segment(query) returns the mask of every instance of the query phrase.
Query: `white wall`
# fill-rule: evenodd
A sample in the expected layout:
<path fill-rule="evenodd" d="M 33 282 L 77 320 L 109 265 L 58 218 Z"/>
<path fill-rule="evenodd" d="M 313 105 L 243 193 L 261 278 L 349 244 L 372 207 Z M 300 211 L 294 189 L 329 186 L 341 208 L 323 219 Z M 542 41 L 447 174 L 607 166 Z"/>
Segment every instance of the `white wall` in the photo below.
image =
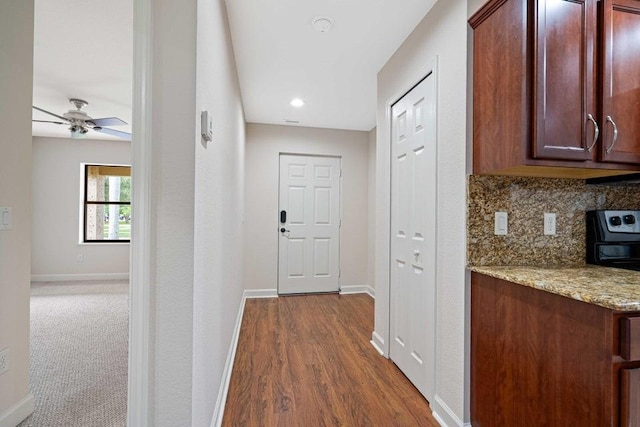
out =
<path fill-rule="evenodd" d="M 0 376 L 0 426 L 14 426 L 33 411 L 33 398 L 29 393 L 29 315 L 31 236 L 31 117 L 33 54 L 33 34 L 34 4 L 33 0 L 0 1 L 0 127 L 2 131 L 0 138 L 0 206 L 13 208 L 13 226 L 11 230 L 0 232 L 0 350 L 10 348 L 10 369 Z"/>
<path fill-rule="evenodd" d="M 149 283 L 132 284 L 148 287 L 150 292 L 149 363 L 149 426 L 186 426 L 192 423 L 193 310 L 194 256 L 194 232 L 196 101 L 196 50 L 197 0 L 152 0 L 151 122 L 151 159 L 152 178 L 150 191 L 151 215 L 150 219 L 151 234 Z M 137 158 L 133 159 L 134 175 Z"/>
<path fill-rule="evenodd" d="M 368 134 L 368 240 L 367 263 L 367 284 L 375 289 L 375 249 L 376 225 L 375 216 L 376 204 L 375 192 L 376 166 L 376 143 L 377 133 L 375 127 Z"/>
<path fill-rule="evenodd" d="M 242 230 L 244 155 L 244 119 L 223 0 L 151 0 L 150 32 L 146 31 L 145 1 L 136 1 L 135 29 L 136 47 L 135 105 L 150 104 L 150 116 L 138 110 L 140 136 L 134 133 L 134 181 L 146 182 L 144 175 L 135 176 L 138 164 L 151 168 L 149 218 L 150 246 L 133 238 L 132 250 L 146 265 L 134 265 L 132 294 L 137 302 L 133 330 L 148 346 L 148 363 L 144 346 L 136 346 L 133 364 L 147 369 L 142 373 L 136 372 L 132 389 L 135 402 L 148 403 L 148 413 L 130 417 L 148 426 L 209 426 L 218 397 L 226 358 L 242 297 Z M 201 108 L 209 110 L 214 120 L 214 141 L 202 146 L 199 125 Z M 144 54 L 146 36 L 151 36 L 148 42 L 152 60 L 149 69 L 145 71 Z M 144 302 L 149 299 L 148 338 L 144 326 Z M 136 146 L 136 139 L 147 132 L 151 134 L 141 143 Z M 141 391 L 137 385 L 144 385 L 145 376 L 150 380 L 147 388 Z"/>
<path fill-rule="evenodd" d="M 83 219 L 80 212 L 83 187 L 81 180 L 81 163 L 131 165 L 131 143 L 127 141 L 76 140 L 68 138 L 53 138 L 33 137 L 32 200 L 33 205 L 32 244 L 32 261 L 31 272 L 33 280 L 107 279 L 113 277 L 128 277 L 129 267 L 129 243 L 113 244 L 109 243 L 95 244 L 79 244 L 79 232 Z M 83 254 L 84 262 L 76 262 L 79 254 Z"/>
<path fill-rule="evenodd" d="M 245 289 L 277 289 L 278 245 L 278 207 L 279 153 L 286 153 L 341 156 L 343 173 L 341 202 L 342 220 L 340 251 L 341 275 L 340 286 L 358 286 L 367 285 L 368 184 L 368 132 L 256 124 L 247 124 L 246 172 L 246 201 L 245 246 Z"/>
<path fill-rule="evenodd" d="M 243 109 L 224 2 L 220 0 L 198 0 L 197 63 L 197 116 L 201 110 L 208 110 L 213 118 L 213 142 L 201 143 L 199 128 L 197 123 L 196 148 L 194 284 L 193 404 L 192 427 L 209 427 L 223 379 L 223 371 L 243 293 L 243 244 L 245 129 Z"/>
<path fill-rule="evenodd" d="M 426 65 L 438 56 L 437 82 L 438 99 L 437 192 L 438 203 L 437 212 L 438 230 L 436 235 L 437 247 L 436 375 L 435 394 L 430 406 L 438 418 L 448 425 L 461 425 L 467 418 L 465 396 L 465 277 L 466 193 L 465 189 L 466 163 L 466 139 L 467 27 L 467 2 L 440 0 L 432 9 L 378 74 L 377 143 L 376 220 L 378 233 L 376 243 L 376 297 L 374 341 L 388 354 L 389 298 L 389 271 L 390 133 L 387 115 L 387 103 L 399 98 L 424 76 Z"/>

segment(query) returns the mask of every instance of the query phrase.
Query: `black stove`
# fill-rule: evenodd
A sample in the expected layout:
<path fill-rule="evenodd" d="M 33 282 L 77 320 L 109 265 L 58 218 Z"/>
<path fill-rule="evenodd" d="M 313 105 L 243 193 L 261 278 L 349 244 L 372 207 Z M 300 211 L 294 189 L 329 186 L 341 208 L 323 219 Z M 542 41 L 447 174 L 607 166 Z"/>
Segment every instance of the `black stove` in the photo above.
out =
<path fill-rule="evenodd" d="M 624 210 L 598 210 L 587 212 L 587 263 L 640 271 L 640 211 Z"/>

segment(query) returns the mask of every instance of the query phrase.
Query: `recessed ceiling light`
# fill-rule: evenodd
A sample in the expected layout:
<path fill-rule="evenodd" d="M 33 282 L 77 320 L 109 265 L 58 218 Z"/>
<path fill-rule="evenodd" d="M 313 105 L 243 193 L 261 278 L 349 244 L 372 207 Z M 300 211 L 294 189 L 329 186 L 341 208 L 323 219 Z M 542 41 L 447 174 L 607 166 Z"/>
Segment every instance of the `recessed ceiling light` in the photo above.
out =
<path fill-rule="evenodd" d="M 332 27 L 333 26 L 333 22 L 331 18 L 324 16 L 318 16 L 314 18 L 313 17 L 312 24 L 315 30 L 319 32 L 324 33 L 328 32 Z"/>
<path fill-rule="evenodd" d="M 301 107 L 305 105 L 305 103 L 302 99 L 298 98 L 294 98 L 290 103 L 292 106 L 297 107 Z"/>

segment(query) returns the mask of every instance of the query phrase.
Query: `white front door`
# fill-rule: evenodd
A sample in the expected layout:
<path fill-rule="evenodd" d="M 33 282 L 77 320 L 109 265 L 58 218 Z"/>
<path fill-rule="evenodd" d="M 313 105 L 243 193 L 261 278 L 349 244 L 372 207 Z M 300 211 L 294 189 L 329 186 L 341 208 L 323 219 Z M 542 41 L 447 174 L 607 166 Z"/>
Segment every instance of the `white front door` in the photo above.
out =
<path fill-rule="evenodd" d="M 390 328 L 391 334 L 390 357 L 422 394 L 428 399 L 432 398 L 435 361 L 435 285 L 436 247 L 435 243 L 436 229 L 436 90 L 434 73 L 430 73 L 425 79 L 402 98 L 392 108 L 392 136 L 391 253 Z"/>
<path fill-rule="evenodd" d="M 279 271 L 278 294 L 290 294 L 339 291 L 339 244 L 340 222 L 340 159 L 333 157 L 290 155 L 280 154 L 280 176 L 278 221 L 279 247 Z"/>

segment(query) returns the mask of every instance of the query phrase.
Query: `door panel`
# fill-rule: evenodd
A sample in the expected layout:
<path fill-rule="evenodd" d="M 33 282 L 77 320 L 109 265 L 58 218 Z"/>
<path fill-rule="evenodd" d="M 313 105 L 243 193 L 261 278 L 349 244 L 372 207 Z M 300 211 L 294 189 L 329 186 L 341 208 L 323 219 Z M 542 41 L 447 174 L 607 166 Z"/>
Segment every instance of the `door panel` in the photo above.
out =
<path fill-rule="evenodd" d="M 620 425 L 628 427 L 636 427 L 640 426 L 640 369 L 621 369 L 621 375 L 620 398 L 621 404 Z"/>
<path fill-rule="evenodd" d="M 604 161 L 624 163 L 640 163 L 640 57 L 639 53 L 640 39 L 640 5 L 637 1 L 627 0 L 605 0 L 604 5 L 604 26 L 603 106 L 602 122 L 604 129 L 601 156 Z M 618 131 L 616 138 L 615 131 L 616 127 Z"/>
<path fill-rule="evenodd" d="M 340 216 L 340 158 L 288 155 L 280 155 L 280 192 L 279 211 L 287 211 L 287 220 L 283 223 L 278 223 L 279 245 L 279 259 L 278 292 L 282 294 L 310 293 L 315 292 L 339 292 L 339 238 Z"/>
<path fill-rule="evenodd" d="M 323 166 L 317 165 L 315 167 L 315 178 L 318 180 L 330 180 L 331 178 L 331 168 L 327 166 Z"/>
<path fill-rule="evenodd" d="M 304 277 L 304 271 L 305 259 L 304 255 L 305 243 L 305 239 L 298 239 L 293 238 L 289 239 L 288 258 L 288 271 L 287 278 Z"/>
<path fill-rule="evenodd" d="M 331 240 L 326 238 L 314 238 L 314 262 L 313 277 L 329 277 L 331 272 Z"/>
<path fill-rule="evenodd" d="M 331 219 L 331 195 L 332 189 L 324 187 L 316 187 L 315 190 L 315 221 L 314 221 L 316 225 L 330 225 Z"/>
<path fill-rule="evenodd" d="M 289 166 L 288 164 L 289 173 L 289 177 L 292 178 L 299 178 L 303 179 L 306 178 L 306 165 L 302 164 L 290 164 Z"/>
<path fill-rule="evenodd" d="M 390 314 L 391 326 L 390 357 L 425 397 L 429 398 L 433 395 L 435 340 L 435 275 L 436 255 L 435 251 L 436 219 L 436 90 L 434 74 L 430 75 L 392 107 L 392 201 L 391 282 Z"/>
<path fill-rule="evenodd" d="M 597 117 L 595 98 L 595 65 L 594 56 L 596 43 L 597 9 L 596 0 L 542 0 L 535 2 L 537 9 L 537 35 L 535 77 L 537 84 L 535 92 L 533 155 L 536 158 L 579 160 L 593 159 L 596 150 L 588 151 L 592 143 L 595 129 L 588 116 Z"/>
<path fill-rule="evenodd" d="M 290 186 L 288 190 L 289 192 L 289 202 L 288 206 L 287 215 L 288 220 L 291 224 L 304 225 L 305 191 L 305 187 L 300 187 Z"/>

